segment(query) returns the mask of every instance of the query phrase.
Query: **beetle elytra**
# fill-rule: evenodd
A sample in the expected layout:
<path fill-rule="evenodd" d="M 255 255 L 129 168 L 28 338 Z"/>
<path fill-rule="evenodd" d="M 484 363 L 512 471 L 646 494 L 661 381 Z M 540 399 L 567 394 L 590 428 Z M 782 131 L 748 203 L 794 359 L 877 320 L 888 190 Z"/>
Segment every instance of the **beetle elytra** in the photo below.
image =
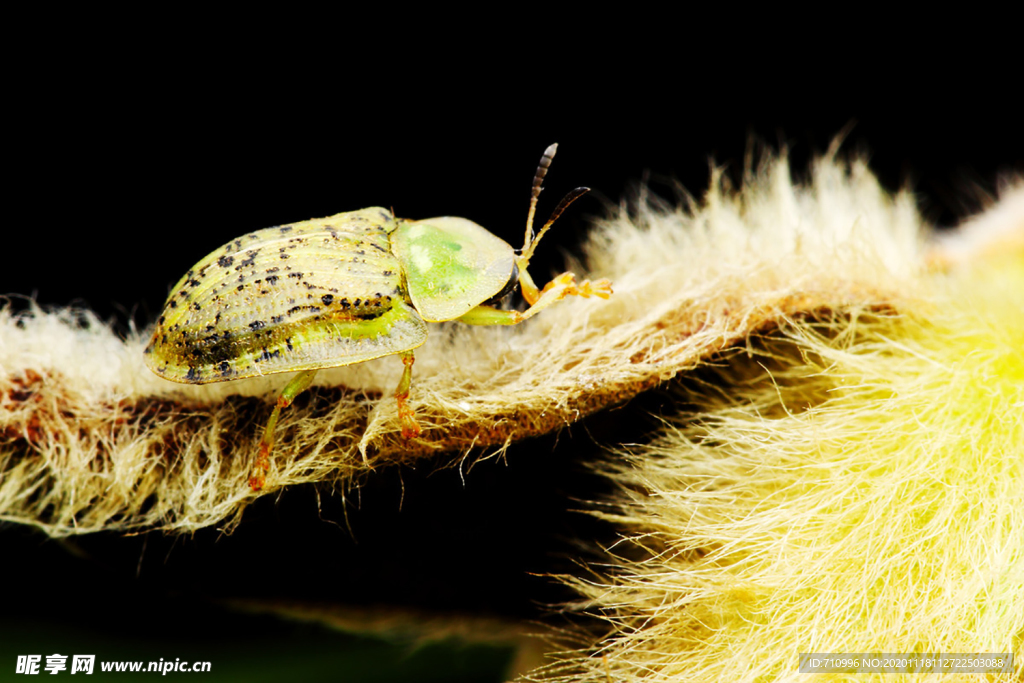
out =
<path fill-rule="evenodd" d="M 252 232 L 224 245 L 198 262 L 172 289 L 145 353 L 146 365 L 158 375 L 174 382 L 201 384 L 283 372 L 298 372 L 279 395 L 265 428 L 250 481 L 253 490 L 263 488 L 280 411 L 311 384 L 319 369 L 353 364 L 389 355 L 400 355 L 405 368 L 394 395 L 404 438 L 421 434 L 409 401 L 414 352 L 427 338 L 426 322 L 458 321 L 476 325 L 514 325 L 528 319 L 567 296 L 608 298 L 613 291 L 608 280 L 576 283 L 572 273 L 563 273 L 539 290 L 526 270 L 537 244 L 565 208 L 589 189 L 580 187 L 565 196 L 536 235 L 532 226 L 542 183 L 558 146 L 550 145 L 544 152 L 533 181 L 523 249 L 518 251 L 476 223 L 463 218 L 443 217 L 414 221 L 396 219 L 388 210 L 374 207 Z M 529 307 L 524 311 L 504 310 L 491 305 L 518 285 Z"/>

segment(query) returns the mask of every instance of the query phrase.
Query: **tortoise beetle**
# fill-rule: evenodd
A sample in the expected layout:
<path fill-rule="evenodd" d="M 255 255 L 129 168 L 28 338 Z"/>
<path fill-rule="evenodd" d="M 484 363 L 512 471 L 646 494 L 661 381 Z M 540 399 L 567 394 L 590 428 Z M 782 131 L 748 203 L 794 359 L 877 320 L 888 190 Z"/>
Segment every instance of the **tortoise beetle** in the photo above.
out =
<path fill-rule="evenodd" d="M 523 249 L 518 251 L 483 227 L 464 218 L 444 217 L 413 221 L 398 219 L 379 206 L 256 231 L 227 243 L 201 260 L 173 287 L 145 352 L 145 364 L 158 375 L 174 382 L 202 384 L 284 372 L 299 372 L 280 393 L 264 430 L 250 482 L 254 491 L 263 487 L 280 412 L 309 387 L 319 369 L 353 364 L 389 355 L 400 355 L 405 368 L 394 395 L 405 439 L 421 434 L 409 399 L 414 352 L 427 338 L 426 322 L 458 321 L 476 325 L 513 325 L 524 321 L 568 295 L 608 298 L 613 291 L 607 279 L 576 284 L 572 273 L 562 273 L 539 291 L 526 269 L 539 241 L 564 210 L 590 188 L 577 188 L 564 197 L 536 236 L 532 224 L 544 178 L 558 147 L 554 144 L 545 149 L 533 181 Z M 525 311 L 503 310 L 491 305 L 518 285 L 529 307 Z"/>

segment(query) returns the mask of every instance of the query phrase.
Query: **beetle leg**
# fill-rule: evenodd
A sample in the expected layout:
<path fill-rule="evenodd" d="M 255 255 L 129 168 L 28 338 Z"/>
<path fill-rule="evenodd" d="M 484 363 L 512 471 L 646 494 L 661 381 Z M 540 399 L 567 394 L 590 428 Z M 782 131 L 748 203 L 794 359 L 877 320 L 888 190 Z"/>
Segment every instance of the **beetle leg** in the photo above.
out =
<path fill-rule="evenodd" d="M 307 370 L 297 374 L 284 388 L 278 398 L 276 404 L 266 425 L 249 483 L 253 491 L 257 491 L 263 488 L 270 463 L 269 458 L 274 442 L 274 431 L 282 409 L 290 406 L 296 397 L 308 388 L 318 370 Z"/>
<path fill-rule="evenodd" d="M 525 312 L 503 310 L 484 305 L 478 306 L 459 318 L 460 322 L 477 325 L 515 325 L 528 319 L 567 296 L 580 296 L 587 298 L 594 296 L 606 299 L 612 294 L 611 283 L 605 279 L 593 282 L 585 281 L 577 285 L 573 273 L 563 273 L 552 280 L 539 292 L 533 287 L 536 298 Z"/>
<path fill-rule="evenodd" d="M 540 291 L 525 268 L 521 268 L 519 278 L 520 290 L 523 297 L 530 306 L 534 305 L 540 297 Z"/>
<path fill-rule="evenodd" d="M 402 425 L 402 434 L 404 438 L 413 438 L 420 435 L 421 429 L 415 420 L 415 412 L 408 404 L 412 375 L 412 369 L 415 359 L 413 351 L 400 353 L 404 367 L 403 373 L 398 386 L 394 395 L 397 405 L 399 417 Z"/>

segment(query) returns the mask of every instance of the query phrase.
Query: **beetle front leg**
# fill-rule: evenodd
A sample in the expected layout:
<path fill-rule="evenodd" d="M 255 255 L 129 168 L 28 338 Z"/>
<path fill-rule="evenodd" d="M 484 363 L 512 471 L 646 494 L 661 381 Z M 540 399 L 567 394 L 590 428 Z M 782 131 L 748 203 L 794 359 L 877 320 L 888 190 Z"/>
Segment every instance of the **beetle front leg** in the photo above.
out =
<path fill-rule="evenodd" d="M 593 282 L 585 281 L 577 285 L 573 274 L 568 272 L 556 277 L 538 292 L 534 285 L 530 294 L 523 288 L 524 296 L 531 305 L 526 311 L 507 311 L 484 305 L 478 306 L 457 319 L 463 323 L 477 325 L 515 325 L 532 317 L 541 311 L 568 296 L 581 296 L 585 298 L 592 296 L 607 299 L 612 293 L 610 281 L 604 279 Z M 529 279 L 529 285 L 534 284 Z"/>
<path fill-rule="evenodd" d="M 415 361 L 414 353 L 411 351 L 400 354 L 404 365 L 403 373 L 394 396 L 396 400 L 399 417 L 402 425 L 402 434 L 404 438 L 413 438 L 420 435 L 421 429 L 415 419 L 415 411 L 408 405 L 412 375 L 412 367 Z"/>
<path fill-rule="evenodd" d="M 290 406 L 296 397 L 310 386 L 318 370 L 308 370 L 299 373 L 287 384 L 278 398 L 275 406 L 267 423 L 260 443 L 257 457 L 249 483 L 253 491 L 258 491 L 263 488 L 270 463 L 269 457 L 274 443 L 274 432 L 282 409 Z"/>

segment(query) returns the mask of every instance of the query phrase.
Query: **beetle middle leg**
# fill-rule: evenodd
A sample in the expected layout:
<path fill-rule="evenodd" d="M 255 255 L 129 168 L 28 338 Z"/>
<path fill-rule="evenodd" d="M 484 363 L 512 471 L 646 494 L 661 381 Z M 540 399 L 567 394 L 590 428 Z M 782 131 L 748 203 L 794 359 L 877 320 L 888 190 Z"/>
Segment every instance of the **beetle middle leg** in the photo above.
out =
<path fill-rule="evenodd" d="M 278 398 L 275 406 L 267 423 L 260 443 L 257 457 L 249 483 L 253 491 L 257 491 L 263 488 L 270 463 L 269 458 L 274 442 L 274 432 L 282 409 L 290 406 L 296 397 L 310 386 L 318 370 L 313 369 L 298 373 L 284 388 Z"/>
<path fill-rule="evenodd" d="M 410 351 L 400 354 L 404 365 L 403 373 L 394 396 L 396 400 L 399 417 L 402 425 L 402 434 L 404 438 L 413 438 L 420 435 L 421 429 L 415 419 L 415 411 L 408 405 L 412 375 L 412 367 L 415 361 L 414 353 Z"/>

